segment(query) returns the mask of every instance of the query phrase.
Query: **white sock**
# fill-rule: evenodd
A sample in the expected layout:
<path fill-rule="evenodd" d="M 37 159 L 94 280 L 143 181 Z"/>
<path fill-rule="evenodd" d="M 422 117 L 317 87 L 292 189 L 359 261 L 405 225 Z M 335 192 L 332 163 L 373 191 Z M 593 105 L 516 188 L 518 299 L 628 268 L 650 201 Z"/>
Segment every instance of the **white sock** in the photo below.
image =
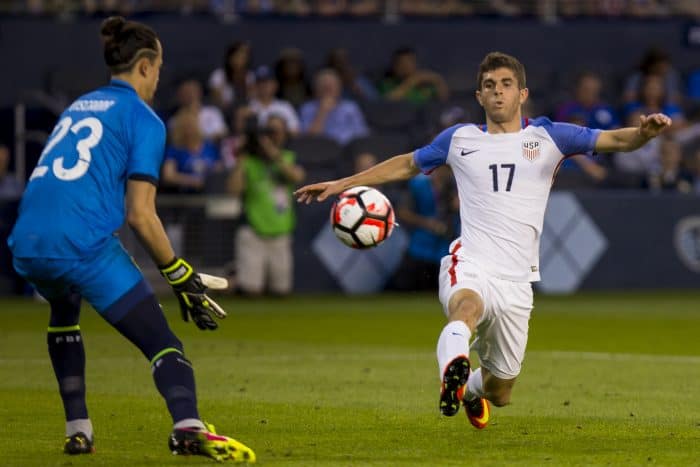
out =
<path fill-rule="evenodd" d="M 202 421 L 198 419 L 188 418 L 190 419 L 185 419 L 181 420 L 174 424 L 174 429 L 191 428 L 197 428 L 201 430 L 205 430 L 206 428 Z"/>
<path fill-rule="evenodd" d="M 84 433 L 91 441 L 93 438 L 93 428 L 90 419 L 74 419 L 76 420 L 66 421 L 66 436 L 68 437 L 80 432 Z"/>
<path fill-rule="evenodd" d="M 471 332 L 464 321 L 452 321 L 444 327 L 440 335 L 437 346 L 437 356 L 441 380 L 448 364 L 455 358 L 461 355 L 469 357 L 469 341 L 471 336 Z"/>
<path fill-rule="evenodd" d="M 476 398 L 484 398 L 483 379 L 482 375 L 481 368 L 478 368 L 470 373 L 467 383 L 467 393 L 465 399 L 470 400 Z"/>

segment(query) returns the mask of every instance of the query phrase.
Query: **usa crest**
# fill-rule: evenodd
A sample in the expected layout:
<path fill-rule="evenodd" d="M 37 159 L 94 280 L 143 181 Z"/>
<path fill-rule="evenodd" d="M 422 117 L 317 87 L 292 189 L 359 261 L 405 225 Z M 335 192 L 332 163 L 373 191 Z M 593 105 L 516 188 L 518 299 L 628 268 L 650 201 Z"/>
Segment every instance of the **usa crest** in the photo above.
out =
<path fill-rule="evenodd" d="M 532 162 L 540 155 L 540 151 L 541 147 L 540 141 L 534 140 L 527 140 L 522 142 L 523 157 Z"/>

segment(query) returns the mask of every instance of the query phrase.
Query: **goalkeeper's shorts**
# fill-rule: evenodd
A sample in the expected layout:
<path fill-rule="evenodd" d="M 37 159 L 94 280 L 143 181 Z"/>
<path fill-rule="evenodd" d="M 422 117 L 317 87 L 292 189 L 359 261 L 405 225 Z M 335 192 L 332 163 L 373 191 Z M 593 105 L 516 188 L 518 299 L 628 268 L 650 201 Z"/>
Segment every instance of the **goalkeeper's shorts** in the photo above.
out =
<path fill-rule="evenodd" d="M 78 293 L 110 322 L 115 322 L 122 318 L 114 313 L 123 313 L 123 306 L 109 308 L 141 282 L 145 283 L 143 275 L 130 256 L 124 249 L 117 238 L 112 238 L 96 253 L 81 259 L 23 258 L 14 258 L 13 264 L 17 272 L 35 287 L 39 294 L 49 301 L 73 293 Z M 143 292 L 139 294 L 145 296 L 153 291 L 146 285 Z M 129 298 L 133 300 L 140 298 L 130 293 Z"/>

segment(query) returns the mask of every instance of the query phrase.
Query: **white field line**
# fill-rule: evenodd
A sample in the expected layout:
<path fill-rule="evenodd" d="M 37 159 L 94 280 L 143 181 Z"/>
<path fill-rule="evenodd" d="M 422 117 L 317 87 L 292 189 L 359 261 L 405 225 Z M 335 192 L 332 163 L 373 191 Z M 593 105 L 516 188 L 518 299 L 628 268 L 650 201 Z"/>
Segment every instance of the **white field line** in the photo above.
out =
<path fill-rule="evenodd" d="M 286 361 L 290 362 L 309 361 L 413 361 L 435 359 L 435 354 L 431 352 L 383 352 L 379 349 L 364 349 L 360 350 L 353 348 L 346 351 L 340 350 L 322 354 L 302 355 L 269 354 L 263 355 L 223 356 L 219 354 L 210 356 L 198 355 L 192 359 L 196 362 L 210 360 L 220 360 L 230 358 L 242 364 L 249 362 Z M 646 354 L 592 352 L 560 351 L 530 351 L 526 353 L 526 358 L 554 360 L 560 359 L 573 360 L 586 360 L 615 362 L 620 361 L 630 362 L 677 363 L 700 364 L 700 355 L 680 355 Z M 0 364 L 34 363 L 49 364 L 49 357 L 43 358 L 0 357 Z M 132 357 L 112 357 L 88 356 L 88 362 L 99 362 L 132 361 L 136 363 L 142 358 Z"/>

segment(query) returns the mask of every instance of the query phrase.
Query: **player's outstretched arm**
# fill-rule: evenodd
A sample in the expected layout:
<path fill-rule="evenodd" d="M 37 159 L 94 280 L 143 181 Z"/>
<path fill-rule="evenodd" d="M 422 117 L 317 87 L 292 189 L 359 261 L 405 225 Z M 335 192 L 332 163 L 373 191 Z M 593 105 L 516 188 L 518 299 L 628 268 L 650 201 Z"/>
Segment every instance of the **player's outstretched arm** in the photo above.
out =
<path fill-rule="evenodd" d="M 420 171 L 415 164 L 412 153 L 395 156 L 364 171 L 342 179 L 317 183 L 304 186 L 297 190 L 294 193 L 300 203 L 304 202 L 308 204 L 315 200 L 321 202 L 329 197 L 340 193 L 355 186 L 368 185 L 377 185 L 394 181 L 398 181 L 407 179 L 417 175 Z"/>
<path fill-rule="evenodd" d="M 670 117 L 660 113 L 644 116 L 640 116 L 640 123 L 638 127 L 631 127 L 612 130 L 602 131 L 599 136 L 595 146 L 596 152 L 626 152 L 635 150 L 642 146 L 652 139 L 668 129 L 672 123 Z"/>
<path fill-rule="evenodd" d="M 159 268 L 161 273 L 172 288 L 179 302 L 183 319 L 187 321 L 191 318 L 200 329 L 215 329 L 219 326 L 211 317 L 225 318 L 226 312 L 206 294 L 207 289 L 227 289 L 228 283 L 227 279 L 197 273 L 186 261 L 176 256 L 156 211 L 155 205 L 156 187 L 147 181 L 129 180 L 127 186 L 127 222 Z"/>

